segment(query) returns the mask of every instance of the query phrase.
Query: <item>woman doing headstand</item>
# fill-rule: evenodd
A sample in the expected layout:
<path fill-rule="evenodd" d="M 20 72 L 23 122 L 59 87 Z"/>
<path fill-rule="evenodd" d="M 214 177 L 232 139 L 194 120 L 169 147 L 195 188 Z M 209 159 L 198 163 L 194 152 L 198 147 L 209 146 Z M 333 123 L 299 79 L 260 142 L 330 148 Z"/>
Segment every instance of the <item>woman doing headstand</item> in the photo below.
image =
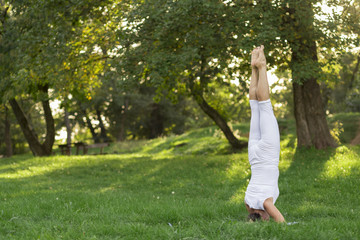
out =
<path fill-rule="evenodd" d="M 253 50 L 251 59 L 252 73 L 249 91 L 249 98 L 251 110 L 251 116 L 250 131 L 248 147 L 248 155 L 251 168 L 251 178 L 245 194 L 245 204 L 249 214 L 249 219 L 254 220 L 259 219 L 268 220 L 270 215 L 276 222 L 285 222 L 284 218 L 274 204 L 279 195 L 278 183 L 279 171 L 278 167 L 280 150 L 280 135 L 277 121 L 274 115 L 269 96 L 269 87 L 266 70 L 266 61 L 263 49 L 265 48 L 262 46 Z"/>

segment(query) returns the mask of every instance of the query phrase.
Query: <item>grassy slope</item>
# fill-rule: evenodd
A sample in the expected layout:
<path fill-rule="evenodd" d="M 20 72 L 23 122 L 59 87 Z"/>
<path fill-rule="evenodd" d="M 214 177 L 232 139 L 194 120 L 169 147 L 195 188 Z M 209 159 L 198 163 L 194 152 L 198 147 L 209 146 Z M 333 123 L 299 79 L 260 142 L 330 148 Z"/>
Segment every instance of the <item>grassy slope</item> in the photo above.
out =
<path fill-rule="evenodd" d="M 56 156 L 44 158 L 35 158 L 28 156 L 20 156 L 0 160 L 0 239 L 212 239 L 356 239 L 359 235 L 360 211 L 358 190 L 360 183 L 360 146 L 351 147 L 344 145 L 337 148 L 319 151 L 312 149 L 295 150 L 295 137 L 290 134 L 283 134 L 279 184 L 280 196 L 276 204 L 283 213 L 288 222 L 299 222 L 290 226 L 273 222 L 251 223 L 246 222 L 247 213 L 243 205 L 243 197 L 251 174 L 246 150 L 231 154 L 224 139 L 219 138 L 213 127 L 190 132 L 185 135 L 147 141 L 130 142 L 111 146 L 108 152 L 115 151 L 123 153 L 98 156 Z M 246 132 L 248 126 L 237 126 L 241 131 Z"/>

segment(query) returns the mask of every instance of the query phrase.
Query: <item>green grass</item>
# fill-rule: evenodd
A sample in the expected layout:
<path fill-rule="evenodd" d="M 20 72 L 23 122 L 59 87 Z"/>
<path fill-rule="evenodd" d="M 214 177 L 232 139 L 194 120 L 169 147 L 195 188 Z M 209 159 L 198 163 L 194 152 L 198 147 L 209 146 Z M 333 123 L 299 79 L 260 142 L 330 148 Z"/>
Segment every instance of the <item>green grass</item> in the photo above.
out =
<path fill-rule="evenodd" d="M 87 156 L 57 156 L 38 158 L 26 155 L 0 160 L 0 239 L 328 239 L 358 239 L 360 235 L 360 199 L 359 195 L 360 177 L 360 146 L 341 145 L 336 149 L 320 150 L 295 148 L 296 143 L 294 135 L 290 133 L 282 136 L 282 149 L 280 163 L 280 177 L 279 181 L 280 195 L 276 204 L 288 222 L 299 222 L 293 225 L 279 224 L 271 222 L 250 223 L 246 221 L 247 213 L 243 203 L 244 194 L 251 174 L 247 156 L 247 150 L 235 153 L 229 150 L 225 140 L 217 135 L 215 128 L 204 128 L 179 136 L 174 136 L 146 141 L 137 141 L 114 144 L 108 148 L 107 152 L 117 152 L 122 154 L 114 154 Z M 247 131 L 248 125 L 240 125 L 235 127 L 243 132 Z"/>

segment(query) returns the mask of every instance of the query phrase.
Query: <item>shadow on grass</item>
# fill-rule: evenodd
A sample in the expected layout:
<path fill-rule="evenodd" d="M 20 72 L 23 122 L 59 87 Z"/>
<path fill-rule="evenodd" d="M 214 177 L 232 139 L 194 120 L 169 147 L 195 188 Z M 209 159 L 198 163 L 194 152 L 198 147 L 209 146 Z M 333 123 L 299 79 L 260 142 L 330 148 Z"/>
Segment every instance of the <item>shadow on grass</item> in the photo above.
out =
<path fill-rule="evenodd" d="M 326 189 L 331 181 L 329 179 L 321 177 L 325 170 L 326 163 L 335 156 L 337 150 L 333 148 L 329 148 L 324 150 L 317 150 L 313 148 L 309 149 L 303 148 L 297 148 L 293 157 L 293 159 L 289 168 L 280 174 L 279 182 L 280 194 L 282 206 L 288 210 L 285 212 L 292 212 L 296 214 L 289 217 L 291 218 L 295 217 L 298 221 L 301 218 L 308 218 L 304 214 L 304 206 L 312 207 L 313 206 L 320 206 L 332 189 Z"/>

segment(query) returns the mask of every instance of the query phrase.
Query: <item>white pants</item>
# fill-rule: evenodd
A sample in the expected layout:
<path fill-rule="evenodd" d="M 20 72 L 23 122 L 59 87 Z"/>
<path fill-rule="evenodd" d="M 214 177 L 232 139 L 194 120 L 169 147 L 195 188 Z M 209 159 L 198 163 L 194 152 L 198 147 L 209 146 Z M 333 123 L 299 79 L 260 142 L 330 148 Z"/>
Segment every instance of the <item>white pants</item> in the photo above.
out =
<path fill-rule="evenodd" d="M 245 194 L 245 203 L 251 208 L 264 210 L 263 204 L 266 199 L 272 197 L 274 204 L 279 195 L 278 182 L 279 172 L 278 167 L 280 151 L 280 137 L 278 125 L 276 118 L 275 118 L 270 100 L 262 101 L 250 100 L 251 114 L 250 133 L 248 147 L 248 155 L 251 168 L 251 178 Z"/>

